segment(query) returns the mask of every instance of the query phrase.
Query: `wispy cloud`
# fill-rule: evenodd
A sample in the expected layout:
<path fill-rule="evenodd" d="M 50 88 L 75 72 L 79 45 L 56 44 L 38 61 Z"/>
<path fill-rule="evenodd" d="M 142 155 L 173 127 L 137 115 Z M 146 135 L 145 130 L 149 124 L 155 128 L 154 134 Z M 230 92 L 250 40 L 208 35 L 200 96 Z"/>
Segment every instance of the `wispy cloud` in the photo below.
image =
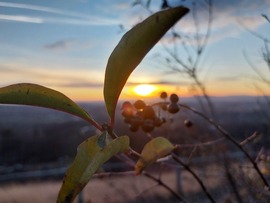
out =
<path fill-rule="evenodd" d="M 73 51 L 77 49 L 79 50 L 92 48 L 91 47 L 95 44 L 91 41 L 84 40 L 78 39 L 64 39 L 62 40 L 54 41 L 54 42 L 46 44 L 42 47 L 44 48 L 51 51 Z"/>
<path fill-rule="evenodd" d="M 44 13 L 54 14 L 58 15 L 57 17 L 41 16 L 34 17 L 26 15 L 19 16 L 15 15 L 7 15 L 1 14 L 0 16 L 0 20 L 10 20 L 19 22 L 38 23 L 48 23 L 61 24 L 84 25 L 91 25 L 95 26 L 102 25 L 100 26 L 109 25 L 118 25 L 120 21 L 113 19 L 99 16 L 95 16 L 87 15 L 70 11 L 67 11 L 59 9 L 48 7 L 40 6 L 29 4 L 14 3 L 6 2 L 0 2 L 0 7 L 11 8 L 25 10 L 39 11 Z"/>
<path fill-rule="evenodd" d="M 33 17 L 26 16 L 14 15 L 8 15 L 0 14 L 0 20 L 13 21 L 21 22 L 32 23 L 42 23 L 45 22 L 41 19 L 43 18 Z"/>
<path fill-rule="evenodd" d="M 25 82 L 36 83 L 52 87 L 57 87 L 80 88 L 98 88 L 102 87 L 103 83 L 97 79 L 91 79 L 90 75 L 92 74 L 89 72 L 81 73 L 75 70 L 63 71 L 65 70 L 53 70 L 49 72 L 45 69 L 17 67 L 18 65 L 13 64 L 9 65 L 6 65 L 0 65 L 0 73 L 3 78 L 5 78 L 1 80 L 1 86 L 8 85 L 12 80 L 14 84 L 15 83 Z M 93 75 L 97 75 L 94 72 Z"/>
<path fill-rule="evenodd" d="M 75 43 L 74 40 L 61 40 L 54 42 L 50 44 L 45 45 L 44 48 L 50 50 L 60 51 L 67 50 Z"/>
<path fill-rule="evenodd" d="M 127 85 L 132 86 L 143 84 L 159 85 L 168 85 L 179 86 L 179 85 L 183 86 L 190 85 L 190 83 L 188 82 L 172 81 L 160 80 L 162 81 L 156 81 L 141 83 L 143 82 L 128 82 Z"/>
<path fill-rule="evenodd" d="M 103 83 L 93 82 L 68 82 L 66 83 L 54 83 L 54 86 L 62 87 L 75 88 L 101 88 L 103 87 Z"/>
<path fill-rule="evenodd" d="M 270 0 L 260 0 L 256 1 L 250 0 L 241 1 L 227 0 L 222 0 L 220 1 L 213 1 L 213 20 L 211 26 L 211 35 L 209 40 L 209 44 L 215 42 L 219 41 L 225 38 L 231 37 L 235 38 L 240 36 L 243 32 L 247 31 L 241 28 L 244 26 L 253 31 L 254 31 L 259 27 L 266 23 L 265 19 L 262 18 L 261 14 L 270 12 Z M 186 16 L 180 22 L 176 24 L 176 28 L 179 32 L 192 38 L 194 33 L 196 32 L 196 28 L 193 21 L 192 12 L 195 9 L 191 9 L 191 12 Z M 207 9 L 199 4 L 203 1 L 198 0 L 196 3 L 198 7 L 197 8 L 196 13 L 197 11 L 199 29 L 201 34 L 205 34 L 208 21 Z M 170 42 L 171 35 L 167 35 L 165 41 L 166 42 Z M 184 2 L 180 2 L 186 4 L 186 6 L 190 7 L 190 1 L 186 1 Z M 191 46 L 195 43 L 191 41 Z"/>
<path fill-rule="evenodd" d="M 221 82 L 230 82 L 237 81 L 243 77 L 240 76 L 222 76 L 218 77 L 214 80 Z"/>

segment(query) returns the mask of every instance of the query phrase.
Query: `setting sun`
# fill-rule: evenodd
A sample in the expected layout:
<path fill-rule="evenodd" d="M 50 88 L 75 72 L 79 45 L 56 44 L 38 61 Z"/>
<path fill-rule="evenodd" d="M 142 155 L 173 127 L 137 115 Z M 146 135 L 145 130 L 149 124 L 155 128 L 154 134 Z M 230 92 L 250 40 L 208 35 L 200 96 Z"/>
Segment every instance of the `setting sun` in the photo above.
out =
<path fill-rule="evenodd" d="M 133 89 L 134 93 L 136 93 L 137 95 L 144 96 L 148 96 L 156 90 L 157 88 L 156 86 L 147 84 L 142 84 L 137 86 Z"/>

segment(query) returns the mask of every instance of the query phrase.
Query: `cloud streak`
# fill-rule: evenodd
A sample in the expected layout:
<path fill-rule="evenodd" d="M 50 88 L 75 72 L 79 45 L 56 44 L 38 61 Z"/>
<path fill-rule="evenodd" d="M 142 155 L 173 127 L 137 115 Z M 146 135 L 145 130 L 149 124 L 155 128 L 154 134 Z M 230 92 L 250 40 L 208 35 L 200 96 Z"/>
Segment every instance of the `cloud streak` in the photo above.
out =
<path fill-rule="evenodd" d="M 70 71 L 66 73 L 65 74 L 63 70 L 52 71 L 54 72 L 48 72 L 47 70 L 43 69 L 32 69 L 16 68 L 11 65 L 1 65 L 0 68 L 0 73 L 3 78 L 6 78 L 1 81 L 2 86 L 7 84 L 7 82 L 11 80 L 10 78 L 12 77 L 12 80 L 16 83 L 24 82 L 37 83 L 48 86 L 55 87 L 79 88 L 101 88 L 103 85 L 102 81 L 94 80 L 89 78 L 88 80 L 87 75 L 89 75 L 85 73 L 80 74 L 75 71 Z M 31 78 L 30 82 L 29 78 Z"/>
<path fill-rule="evenodd" d="M 44 48 L 49 50 L 60 51 L 67 50 L 75 43 L 74 40 L 61 40 L 57 41 L 53 43 L 45 45 Z"/>
<path fill-rule="evenodd" d="M 13 21 L 20 22 L 31 23 L 35 23 L 39 24 L 44 22 L 41 18 L 33 17 L 24 16 L 18 15 L 8 15 L 0 14 L 0 20 Z"/>
<path fill-rule="evenodd" d="M 98 16 L 94 16 L 82 14 L 70 11 L 66 11 L 54 8 L 42 6 L 38 6 L 30 4 L 13 3 L 7 2 L 0 2 L 0 7 L 17 9 L 26 10 L 38 11 L 46 13 L 60 15 L 57 17 L 49 17 L 45 16 L 39 17 L 41 16 L 35 17 L 26 16 L 8 15 L 0 14 L 0 20 L 4 20 L 21 22 L 34 23 L 48 23 L 61 24 L 84 25 L 102 26 L 111 25 L 118 25 L 120 21 L 112 19 Z"/>

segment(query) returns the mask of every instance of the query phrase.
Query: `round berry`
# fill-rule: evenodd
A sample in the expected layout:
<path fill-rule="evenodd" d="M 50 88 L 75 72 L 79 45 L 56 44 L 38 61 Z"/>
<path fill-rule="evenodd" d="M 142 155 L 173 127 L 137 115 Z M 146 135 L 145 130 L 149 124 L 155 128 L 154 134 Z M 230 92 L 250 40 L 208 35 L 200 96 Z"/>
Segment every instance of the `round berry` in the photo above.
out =
<path fill-rule="evenodd" d="M 133 110 L 134 109 L 126 109 L 122 111 L 122 116 L 126 118 L 132 117 L 134 113 Z"/>
<path fill-rule="evenodd" d="M 162 92 L 160 95 L 161 100 L 162 99 L 166 99 L 168 96 L 166 92 Z"/>
<path fill-rule="evenodd" d="M 150 106 L 145 106 L 142 111 L 143 118 L 145 119 L 149 119 L 153 120 L 157 117 L 156 116 L 154 109 Z"/>
<path fill-rule="evenodd" d="M 191 128 L 193 124 L 192 121 L 191 121 L 187 119 L 184 121 L 185 126 L 189 128 L 190 126 Z"/>
<path fill-rule="evenodd" d="M 135 116 L 138 116 L 142 118 L 144 117 L 144 114 L 142 110 L 140 110 L 136 112 Z"/>
<path fill-rule="evenodd" d="M 147 119 L 143 122 L 143 123 L 141 127 L 144 132 L 149 132 L 153 131 L 154 127 L 154 123 L 153 120 Z"/>
<path fill-rule="evenodd" d="M 171 94 L 170 96 L 170 100 L 172 103 L 176 103 L 180 100 L 179 99 L 178 95 L 174 94 Z"/>
<path fill-rule="evenodd" d="M 126 117 L 125 118 L 133 116 L 134 112 L 134 110 L 133 106 L 129 101 L 125 101 L 122 105 L 122 116 Z"/>
<path fill-rule="evenodd" d="M 132 106 L 131 102 L 127 101 L 125 101 L 122 105 L 121 109 L 130 108 L 132 108 Z"/>
<path fill-rule="evenodd" d="M 130 124 L 133 125 L 138 125 L 138 126 L 142 125 L 143 121 L 143 118 L 140 116 L 137 115 L 133 116 L 130 120 Z"/>
<path fill-rule="evenodd" d="M 173 114 L 177 113 L 180 109 L 178 105 L 175 103 L 171 103 L 168 107 L 168 112 Z"/>
<path fill-rule="evenodd" d="M 125 106 L 127 107 L 123 108 L 122 112 L 122 116 L 126 117 L 124 118 L 130 117 L 134 115 L 134 110 L 132 106 L 131 107 Z"/>
<path fill-rule="evenodd" d="M 139 110 L 144 108 L 146 106 L 145 102 L 141 100 L 137 100 L 134 104 L 134 107 Z"/>
<path fill-rule="evenodd" d="M 139 128 L 139 127 L 140 126 L 136 125 L 131 124 L 129 128 L 129 130 L 133 132 L 137 132 Z"/>
<path fill-rule="evenodd" d="M 163 120 L 160 118 L 156 118 L 154 121 L 154 125 L 157 127 L 159 127 L 163 124 Z"/>

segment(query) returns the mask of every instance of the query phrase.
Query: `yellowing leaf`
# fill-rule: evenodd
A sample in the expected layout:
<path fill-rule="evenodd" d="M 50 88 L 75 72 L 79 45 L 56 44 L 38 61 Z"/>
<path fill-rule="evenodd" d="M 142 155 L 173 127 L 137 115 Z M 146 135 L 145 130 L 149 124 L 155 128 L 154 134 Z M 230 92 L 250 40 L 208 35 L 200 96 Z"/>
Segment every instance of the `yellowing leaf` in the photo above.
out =
<path fill-rule="evenodd" d="M 157 137 L 148 142 L 144 147 L 141 154 L 141 158 L 137 161 L 135 168 L 135 172 L 137 176 L 138 175 L 148 166 L 153 163 L 158 159 L 163 157 L 171 153 L 174 148 L 174 147 L 170 141 L 165 138 L 161 137 Z"/>
<path fill-rule="evenodd" d="M 129 149 L 129 136 L 122 136 L 115 139 L 102 149 L 98 143 L 99 136 L 97 135 L 89 138 L 79 145 L 76 156 L 74 161 L 67 171 L 65 176 L 63 182 L 62 186 L 58 195 L 57 203 L 71 203 L 75 198 L 81 190 L 82 190 L 92 177 L 93 175 L 102 165 L 104 163 L 113 156 L 120 152 L 123 152 Z"/>
<path fill-rule="evenodd" d="M 12 104 L 29 105 L 49 108 L 54 109 L 68 113 L 79 117 L 83 119 L 97 127 L 99 127 L 95 120 L 89 116 L 89 114 L 70 99 L 68 97 L 61 93 L 52 89 L 44 87 L 39 85 L 26 83 L 22 83 L 18 84 L 15 84 L 8 86 L 0 88 L 0 104 Z"/>
<path fill-rule="evenodd" d="M 104 97 L 107 109 L 111 119 L 111 124 L 113 124 L 116 105 L 120 94 L 129 76 L 136 67 L 150 50 L 171 27 L 183 16 L 190 10 L 184 7 L 177 7 L 164 10 L 156 13 L 149 17 L 145 20 L 134 27 L 123 36 L 119 43 L 115 48 L 112 53 L 110 57 L 106 68 L 104 88 Z"/>

